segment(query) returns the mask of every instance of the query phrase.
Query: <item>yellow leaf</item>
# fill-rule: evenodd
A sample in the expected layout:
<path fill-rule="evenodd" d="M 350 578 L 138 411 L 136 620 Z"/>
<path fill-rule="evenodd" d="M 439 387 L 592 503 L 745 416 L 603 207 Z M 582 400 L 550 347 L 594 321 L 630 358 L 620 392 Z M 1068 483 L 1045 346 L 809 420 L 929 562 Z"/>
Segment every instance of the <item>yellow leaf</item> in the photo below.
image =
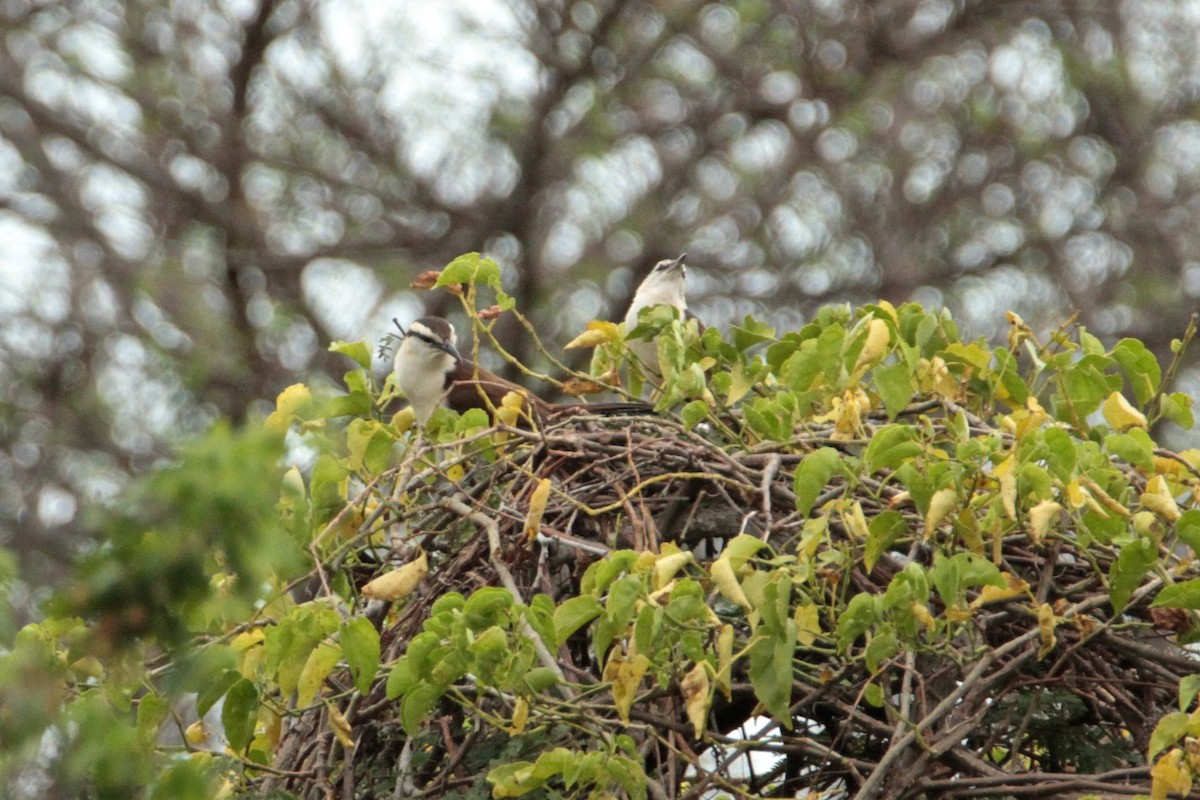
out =
<path fill-rule="evenodd" d="M 303 384 L 294 384 L 284 389 L 277 397 L 275 410 L 265 420 L 265 427 L 270 431 L 281 435 L 286 434 L 293 420 L 312 403 L 311 391 Z"/>
<path fill-rule="evenodd" d="M 653 586 L 657 590 L 662 588 L 672 581 L 674 577 L 686 564 L 694 562 L 694 555 L 689 551 L 680 552 L 678 546 L 672 543 L 664 543 L 661 548 L 659 557 L 655 561 Z"/>
<path fill-rule="evenodd" d="M 929 509 L 926 515 L 924 531 L 924 538 L 928 540 L 940 524 L 958 505 L 958 494 L 956 488 L 945 488 L 934 493 L 930 500 Z"/>
<path fill-rule="evenodd" d="M 208 733 L 205 728 L 203 720 L 197 720 L 187 727 L 184 734 L 186 740 L 193 745 L 200 745 L 206 742 L 208 738 Z"/>
<path fill-rule="evenodd" d="M 465 469 L 462 464 L 455 463 L 447 467 L 444 473 L 445 477 L 449 482 L 457 484 L 465 476 Z"/>
<path fill-rule="evenodd" d="M 1181 748 L 1175 747 L 1161 757 L 1151 770 L 1152 785 L 1151 794 L 1151 800 L 1164 800 L 1171 795 L 1185 797 L 1190 794 L 1193 783 L 1191 772 L 1183 764 L 1184 753 Z"/>
<path fill-rule="evenodd" d="M 914 601 L 910 603 L 910 609 L 913 613 L 915 618 L 924 625 L 927 633 L 932 633 L 936 626 L 936 621 L 925 604 Z"/>
<path fill-rule="evenodd" d="M 1021 440 L 1030 432 L 1041 428 L 1044 423 L 1050 419 L 1048 415 L 1035 397 L 1031 396 L 1026 400 L 1026 409 L 1019 409 L 1012 414 L 1012 419 L 1016 422 L 1014 434 L 1017 439 Z"/>
<path fill-rule="evenodd" d="M 560 388 L 566 394 L 573 396 L 579 396 L 593 394 L 597 394 L 605 391 L 605 387 L 596 381 L 588 379 L 572 378 L 563 383 Z"/>
<path fill-rule="evenodd" d="M 330 728 L 343 747 L 349 750 L 355 746 L 355 742 L 351 735 L 351 727 L 348 721 L 339 709 L 327 700 L 326 705 L 329 717 Z"/>
<path fill-rule="evenodd" d="M 730 373 L 731 380 L 725 403 L 728 407 L 740 401 L 749 392 L 753 385 L 752 376 L 747 374 L 740 361 L 735 363 L 733 368 Z"/>
<path fill-rule="evenodd" d="M 1006 583 L 1006 587 L 1000 587 L 989 585 L 983 586 L 977 598 L 970 603 L 970 609 L 976 609 L 992 603 L 1005 601 L 1025 593 L 1029 590 L 1029 583 L 1010 573 L 1004 572 L 1003 576 Z"/>
<path fill-rule="evenodd" d="M 1134 531 L 1143 536 L 1151 536 L 1157 523 L 1158 519 L 1155 514 L 1149 511 L 1138 511 L 1132 515 L 1131 521 Z"/>
<path fill-rule="evenodd" d="M 563 348 L 564 350 L 575 349 L 589 349 L 621 339 L 619 328 L 615 323 L 603 321 L 594 321 L 587 324 L 587 330 L 576 337 Z"/>
<path fill-rule="evenodd" d="M 1165 479 L 1162 475 L 1155 475 L 1147 484 L 1146 491 L 1141 494 L 1140 499 L 1143 506 L 1165 521 L 1174 522 L 1182 515 Z"/>
<path fill-rule="evenodd" d="M 238 671 L 245 677 L 253 680 L 257 675 L 259 669 L 265 661 L 266 655 L 266 649 L 261 645 L 254 645 L 239 654 Z"/>
<path fill-rule="evenodd" d="M 627 658 L 621 655 L 614 649 L 604 672 L 604 680 L 613 682 L 611 689 L 615 705 L 622 720 L 628 722 L 630 709 L 635 698 L 642 679 L 650 663 L 649 659 L 644 655 L 639 653 Z"/>
<path fill-rule="evenodd" d="M 515 428 L 522 416 L 522 410 L 525 404 L 525 395 L 515 390 L 511 390 L 504 395 L 499 406 L 495 409 L 495 422 Z"/>
<path fill-rule="evenodd" d="M 414 411 L 411 406 L 406 406 L 393 415 L 390 423 L 397 433 L 403 434 L 412 428 L 416 420 Z"/>
<path fill-rule="evenodd" d="M 341 659 L 341 647 L 325 643 L 320 643 L 310 653 L 300 673 L 297 683 L 297 708 L 304 708 L 310 705 L 316 697 L 322 685 L 332 670 Z"/>
<path fill-rule="evenodd" d="M 1037 658 L 1040 660 L 1046 657 L 1056 646 L 1055 630 L 1056 622 L 1052 608 L 1049 604 L 1044 603 L 1038 608 L 1037 617 L 1038 615 L 1039 637 L 1041 645 Z"/>
<path fill-rule="evenodd" d="M 865 343 L 858 357 L 853 371 L 857 372 L 860 368 L 868 367 L 876 363 L 886 354 L 891 335 L 889 326 L 882 319 L 874 318 L 868 324 L 868 329 Z"/>
<path fill-rule="evenodd" d="M 1125 517 L 1129 517 L 1131 513 L 1125 506 L 1113 498 L 1101 487 L 1096 482 L 1086 475 L 1079 475 L 1079 482 L 1086 488 L 1094 500 L 1098 501 L 1104 508 Z"/>
<path fill-rule="evenodd" d="M 1177 478 L 1185 471 L 1185 466 L 1177 460 L 1173 458 L 1167 458 L 1159 456 L 1153 456 L 1152 461 L 1155 474 L 1156 473 Z"/>
<path fill-rule="evenodd" d="M 1067 498 L 1072 508 L 1079 509 L 1086 505 L 1088 500 L 1088 493 L 1080 484 L 1078 479 L 1072 479 L 1067 486 Z"/>
<path fill-rule="evenodd" d="M 797 642 L 803 646 L 811 646 L 815 641 L 821 632 L 818 609 L 814 603 L 808 603 L 797 606 L 793 616 L 797 630 L 796 634 Z"/>
<path fill-rule="evenodd" d="M 268 706 L 261 706 L 258 713 L 259 719 L 263 724 L 263 729 L 254 739 L 255 744 L 260 743 L 264 752 L 276 752 L 282 733 L 282 716 Z"/>
<path fill-rule="evenodd" d="M 707 719 L 711 701 L 710 683 L 706 663 L 700 661 L 685 675 L 680 684 L 680 690 L 685 702 L 685 707 L 688 718 L 692 724 L 696 738 L 701 738 L 707 726 Z"/>
<path fill-rule="evenodd" d="M 417 588 L 428 573 L 428 563 L 426 553 L 421 549 L 416 559 L 401 567 L 384 574 L 367 583 L 361 590 L 362 595 L 370 599 L 390 601 L 402 598 L 410 594 Z"/>
<path fill-rule="evenodd" d="M 867 522 L 861 505 L 858 501 L 854 501 L 848 513 L 844 511 L 841 516 L 847 531 L 854 538 L 860 541 L 865 541 L 869 536 L 869 527 Z"/>
<path fill-rule="evenodd" d="M 748 611 L 751 609 L 751 605 L 737 579 L 730 559 L 726 558 L 724 552 L 710 567 L 710 574 L 720 593 L 727 599 Z"/>
<path fill-rule="evenodd" d="M 551 482 L 549 478 L 542 478 L 531 494 L 529 508 L 526 518 L 524 530 L 529 540 L 533 540 L 538 535 L 551 490 Z"/>
<path fill-rule="evenodd" d="M 525 729 L 528 721 L 529 711 L 529 706 L 527 701 L 524 697 L 518 696 L 514 704 L 514 708 L 511 726 L 508 731 L 511 734 L 517 734 L 522 733 Z"/>
<path fill-rule="evenodd" d="M 1046 500 L 1037 504 L 1029 511 L 1030 525 L 1029 529 L 1030 537 L 1034 544 L 1040 544 L 1059 514 L 1063 509 L 1059 503 L 1051 500 Z"/>
<path fill-rule="evenodd" d="M 994 472 L 998 478 L 1000 486 L 1001 497 L 1004 509 L 1010 520 L 1016 520 L 1017 516 L 1016 506 L 1017 490 L 1017 480 L 1015 472 L 1015 458 L 1011 455 L 996 466 Z"/>
<path fill-rule="evenodd" d="M 1107 422 L 1116 430 L 1122 431 L 1135 427 L 1143 429 L 1147 427 L 1147 420 L 1145 416 L 1128 402 L 1120 392 L 1113 392 L 1103 403 L 1101 409 L 1103 415 Z"/>
<path fill-rule="evenodd" d="M 718 670 L 716 680 L 718 686 L 727 699 L 731 699 L 731 670 L 733 658 L 734 628 L 731 624 L 727 623 L 721 626 L 717 639 Z"/>

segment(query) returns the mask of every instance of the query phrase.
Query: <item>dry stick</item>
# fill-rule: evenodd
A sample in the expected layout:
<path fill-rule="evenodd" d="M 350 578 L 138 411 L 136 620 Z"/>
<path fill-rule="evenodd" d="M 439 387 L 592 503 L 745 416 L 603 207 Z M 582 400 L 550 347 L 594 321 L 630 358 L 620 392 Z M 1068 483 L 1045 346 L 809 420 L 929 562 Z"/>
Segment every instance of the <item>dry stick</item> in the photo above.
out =
<path fill-rule="evenodd" d="M 526 603 L 511 573 L 500 557 L 501 546 L 499 532 L 499 526 L 494 519 L 481 512 L 474 510 L 464 502 L 465 495 L 457 493 L 453 496 L 442 499 L 442 506 L 468 520 L 485 531 L 489 547 L 489 560 L 504 587 L 519 604 Z M 539 635 L 526 620 L 522 619 L 523 633 L 532 641 L 540 662 L 554 673 L 559 682 L 556 687 L 560 695 L 566 700 L 573 700 L 574 694 L 566 685 L 566 678 L 554 657 Z"/>
<path fill-rule="evenodd" d="M 774 454 L 769 460 L 763 471 L 759 487 L 762 498 L 762 508 L 764 516 L 764 540 L 771 531 L 773 519 L 772 514 L 771 490 L 774 479 L 782 464 L 782 460 L 778 454 Z"/>
<path fill-rule="evenodd" d="M 962 681 L 956 690 L 945 698 L 924 718 L 919 722 L 900 740 L 893 743 L 855 796 L 853 800 L 871 800 L 890 769 L 908 747 L 934 723 L 952 711 L 958 702 L 970 692 L 976 689 L 975 683 L 993 663 L 1038 637 L 1040 632 L 1038 628 L 1033 628 L 986 654 Z M 1086 598 L 1064 611 L 1063 618 L 1070 618 L 1110 601 L 1108 595 Z M 1130 606 L 1146 594 L 1157 589 L 1162 582 L 1160 577 L 1136 590 L 1130 600 Z M 1006 671 L 1018 664 L 1019 660 L 1005 666 Z"/>
<path fill-rule="evenodd" d="M 932 790 L 939 796 L 970 797 L 974 796 L 993 797 L 1000 795 L 1012 795 L 1024 797 L 1058 796 L 1069 791 L 1099 790 L 1107 793 L 1136 794 L 1144 793 L 1144 787 L 1114 785 L 1111 781 L 1136 779 L 1144 780 L 1149 777 L 1149 767 L 1134 767 L 1111 770 L 1107 772 L 1083 776 L 1076 773 L 1055 773 L 1035 772 L 1022 774 L 1006 773 L 1002 776 L 976 779 L 970 786 L 954 792 L 955 787 L 962 784 L 961 777 L 928 781 L 925 785 L 926 790 Z"/>
<path fill-rule="evenodd" d="M 924 718 L 915 725 L 899 740 L 893 743 L 855 796 L 854 800 L 870 800 L 875 797 L 879 786 L 892 766 L 916 739 L 935 722 L 950 712 L 956 705 L 974 686 L 988 668 L 1001 657 L 1021 648 L 1038 637 L 1039 630 L 1034 628 L 994 650 L 987 653 L 963 680 L 957 689 L 946 697 Z"/>

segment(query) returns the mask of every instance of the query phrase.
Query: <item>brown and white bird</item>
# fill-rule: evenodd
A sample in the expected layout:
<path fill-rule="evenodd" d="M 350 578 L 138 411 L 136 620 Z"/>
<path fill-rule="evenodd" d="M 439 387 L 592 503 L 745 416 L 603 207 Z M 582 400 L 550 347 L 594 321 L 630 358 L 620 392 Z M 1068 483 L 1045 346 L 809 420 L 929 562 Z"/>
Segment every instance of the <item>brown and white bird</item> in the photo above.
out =
<path fill-rule="evenodd" d="M 439 317 L 423 317 L 410 324 L 395 354 L 394 362 L 398 386 L 409 399 L 418 423 L 424 424 L 440 404 L 460 413 L 477 407 L 489 411 L 501 407 L 503 398 L 511 391 L 525 396 L 524 411 L 540 424 L 569 414 L 628 415 L 652 413 L 652 407 L 640 402 L 618 402 L 587 404 L 554 404 L 537 397 L 524 388 L 479 367 L 458 353 L 456 332 L 448 321 Z"/>
<path fill-rule="evenodd" d="M 669 305 L 679 310 L 684 318 L 688 317 L 685 289 L 686 270 L 685 261 L 687 254 L 683 253 L 678 258 L 659 261 L 638 287 L 631 302 L 625 317 L 626 334 L 637 326 L 639 314 L 642 310 L 659 305 Z M 648 375 L 659 376 L 657 344 L 652 340 L 635 339 L 628 341 L 628 348 L 641 363 L 643 371 Z"/>

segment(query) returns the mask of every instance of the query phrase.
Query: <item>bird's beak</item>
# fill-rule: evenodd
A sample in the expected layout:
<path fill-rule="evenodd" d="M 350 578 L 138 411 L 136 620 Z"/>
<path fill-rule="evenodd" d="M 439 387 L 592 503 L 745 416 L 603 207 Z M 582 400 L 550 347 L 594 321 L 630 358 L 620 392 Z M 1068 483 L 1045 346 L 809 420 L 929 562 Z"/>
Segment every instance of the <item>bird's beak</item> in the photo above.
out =
<path fill-rule="evenodd" d="M 455 345 L 448 341 L 446 342 L 439 342 L 437 346 L 440 349 L 453 357 L 456 362 L 461 362 L 462 359 Z"/>
<path fill-rule="evenodd" d="M 687 256 L 687 252 L 683 253 L 671 263 L 670 269 L 674 270 L 679 269 L 683 269 L 685 260 Z"/>

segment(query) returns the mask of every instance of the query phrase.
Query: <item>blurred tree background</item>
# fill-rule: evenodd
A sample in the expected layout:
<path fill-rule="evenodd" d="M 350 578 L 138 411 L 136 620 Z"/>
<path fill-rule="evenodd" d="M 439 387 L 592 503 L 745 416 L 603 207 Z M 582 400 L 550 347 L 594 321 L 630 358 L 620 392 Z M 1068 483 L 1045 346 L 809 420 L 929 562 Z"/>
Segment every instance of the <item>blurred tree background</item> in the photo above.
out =
<path fill-rule="evenodd" d="M 830 302 L 915 299 L 932 308 L 947 306 L 970 336 L 1003 337 L 1009 308 L 1043 332 L 1072 316 L 1104 340 L 1138 336 L 1166 362 L 1200 294 L 1200 3 L 1183 0 L 875 0 L 696 2 L 689 0 L 463 0 L 434 4 L 408 0 L 3 0 L 0 14 L 0 543 L 17 551 L 25 585 L 14 599 L 27 604 L 88 541 L 82 508 L 113 497 L 129 476 L 169 456 L 172 445 L 223 417 L 237 421 L 264 408 L 286 384 L 340 374 L 345 364 L 325 351 L 330 338 L 380 338 L 397 318 L 452 311 L 445 299 L 411 292 L 412 277 L 469 250 L 485 251 L 505 266 L 505 286 L 550 342 L 562 343 L 592 318 L 619 318 L 640 275 L 659 257 L 689 252 L 691 304 L 709 324 L 724 326 L 749 312 L 790 329 Z M 1192 359 L 1175 386 L 1195 395 L 1200 379 Z"/>

